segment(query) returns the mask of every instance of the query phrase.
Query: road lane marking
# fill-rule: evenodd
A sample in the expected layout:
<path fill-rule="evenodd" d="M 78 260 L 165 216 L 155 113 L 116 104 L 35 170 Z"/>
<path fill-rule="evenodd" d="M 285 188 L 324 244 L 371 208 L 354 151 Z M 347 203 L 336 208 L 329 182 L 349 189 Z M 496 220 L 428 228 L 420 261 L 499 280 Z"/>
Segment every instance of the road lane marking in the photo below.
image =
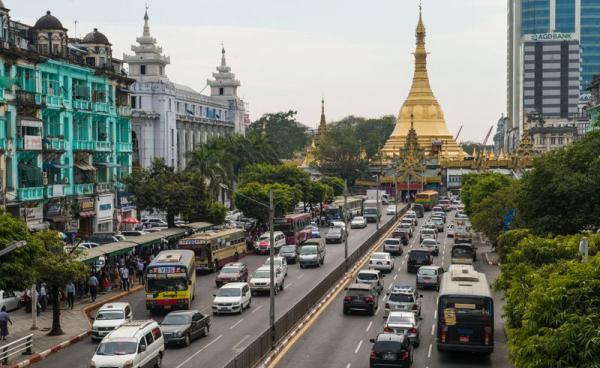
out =
<path fill-rule="evenodd" d="M 351 363 L 348 363 L 346 366 L 346 368 L 350 368 L 351 367 Z"/>
<path fill-rule="evenodd" d="M 254 314 L 255 313 L 263 307 L 263 305 L 259 305 L 258 307 L 254 308 L 254 310 L 250 313 Z"/>
<path fill-rule="evenodd" d="M 356 354 L 357 354 L 361 346 L 362 346 L 363 340 L 360 340 L 354 352 Z"/>
<path fill-rule="evenodd" d="M 393 280 L 397 280 L 396 279 L 398 275 L 396 273 L 393 278 Z"/>
<path fill-rule="evenodd" d="M 437 319 L 437 308 L 434 313 L 434 319 Z"/>
<path fill-rule="evenodd" d="M 429 345 L 428 354 L 428 358 L 431 358 L 432 346 L 432 344 Z"/>
<path fill-rule="evenodd" d="M 297 279 L 301 279 L 304 275 L 302 272 L 297 278 Z"/>
<path fill-rule="evenodd" d="M 200 349 L 177 366 L 176 367 L 176 368 L 180 368 L 182 367 L 196 356 L 209 347 L 217 341 L 222 338 L 222 335 L 220 335 L 214 339 L 206 345 Z"/>
<path fill-rule="evenodd" d="M 242 347 L 239 346 L 249 338 L 252 336 L 250 335 L 245 335 L 239 342 L 232 347 L 232 351 L 233 350 L 239 353 L 245 349 L 246 348 Z"/>
<path fill-rule="evenodd" d="M 393 286 L 393 285 L 391 282 L 388 288 L 389 291 Z"/>
<path fill-rule="evenodd" d="M 434 335 L 435 324 L 432 324 L 431 334 Z"/>
<path fill-rule="evenodd" d="M 230 329 L 233 329 L 241 323 L 244 319 L 242 317 L 240 320 L 230 327 Z"/>
<path fill-rule="evenodd" d="M 291 286 L 295 283 L 293 282 L 294 281 L 290 282 L 286 285 L 286 288 L 292 287 Z"/>
<path fill-rule="evenodd" d="M 370 321 L 365 331 L 366 332 L 368 332 L 372 326 L 373 322 L 371 321 Z"/>

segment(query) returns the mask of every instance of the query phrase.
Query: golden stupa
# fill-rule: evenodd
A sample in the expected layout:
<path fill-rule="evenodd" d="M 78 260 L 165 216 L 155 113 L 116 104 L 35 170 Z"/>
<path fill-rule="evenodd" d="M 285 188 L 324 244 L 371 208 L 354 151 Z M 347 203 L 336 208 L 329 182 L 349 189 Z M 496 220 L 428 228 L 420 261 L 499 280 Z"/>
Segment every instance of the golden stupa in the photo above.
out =
<path fill-rule="evenodd" d="M 419 13 L 419 19 L 416 32 L 415 69 L 411 88 L 408 96 L 401 108 L 394 130 L 382 150 L 384 157 L 390 158 L 395 155 L 399 154 L 401 148 L 405 146 L 407 135 L 411 126 L 411 116 L 414 121 L 414 128 L 417 134 L 419 145 L 424 149 L 426 154 L 430 155 L 436 152 L 449 159 L 464 157 L 464 152 L 451 135 L 446 125 L 443 112 L 430 87 L 427 69 L 427 53 L 425 47 L 425 39 L 426 33 L 422 18 L 420 8 Z"/>

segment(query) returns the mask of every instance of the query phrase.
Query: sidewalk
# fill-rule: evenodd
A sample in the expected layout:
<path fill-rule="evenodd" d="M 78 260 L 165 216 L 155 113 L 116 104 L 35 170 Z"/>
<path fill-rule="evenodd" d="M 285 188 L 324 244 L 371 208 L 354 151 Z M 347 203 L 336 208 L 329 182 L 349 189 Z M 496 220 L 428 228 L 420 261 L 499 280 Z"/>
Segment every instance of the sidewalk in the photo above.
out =
<path fill-rule="evenodd" d="M 86 337 L 91 332 L 91 324 L 87 314 L 105 303 L 119 299 L 124 296 L 142 289 L 143 285 L 131 287 L 130 292 L 117 291 L 98 293 L 96 301 L 92 303 L 91 298 L 87 296 L 80 299 L 76 298 L 74 308 L 70 311 L 65 303 L 61 303 L 61 326 L 64 334 L 59 336 L 48 336 L 52 323 L 52 310 L 51 305 L 37 317 L 37 330 L 31 330 L 32 322 L 31 313 L 26 313 L 24 307 L 9 313 L 13 324 L 9 326 L 9 335 L 6 341 L 0 342 L 0 351 L 4 345 L 33 333 L 33 355 L 26 355 L 16 354 L 9 359 L 9 367 L 25 367 Z"/>

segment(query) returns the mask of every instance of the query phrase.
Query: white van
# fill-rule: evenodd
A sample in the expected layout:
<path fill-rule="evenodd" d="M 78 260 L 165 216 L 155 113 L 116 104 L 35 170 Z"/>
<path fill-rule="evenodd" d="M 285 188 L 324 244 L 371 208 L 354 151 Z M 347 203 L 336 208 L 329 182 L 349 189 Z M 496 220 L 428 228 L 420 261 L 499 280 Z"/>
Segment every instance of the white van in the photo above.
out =
<path fill-rule="evenodd" d="M 128 321 L 132 320 L 132 310 L 130 304 L 125 302 L 118 303 L 108 303 L 103 305 L 98 311 L 93 321 L 91 337 L 92 341 L 101 340 L 112 331 Z"/>
<path fill-rule="evenodd" d="M 110 333 L 102 340 L 90 362 L 89 367 L 93 368 L 108 367 L 129 367 L 133 368 L 152 367 L 161 367 L 165 349 L 164 338 L 162 334 L 158 323 L 153 320 L 144 320 L 142 321 L 129 321 Z"/>
<path fill-rule="evenodd" d="M 270 232 L 264 232 L 255 243 L 255 254 L 270 254 Z M 286 238 L 283 232 L 279 231 L 274 231 L 274 248 L 275 254 L 278 254 L 279 249 L 286 244 Z"/>

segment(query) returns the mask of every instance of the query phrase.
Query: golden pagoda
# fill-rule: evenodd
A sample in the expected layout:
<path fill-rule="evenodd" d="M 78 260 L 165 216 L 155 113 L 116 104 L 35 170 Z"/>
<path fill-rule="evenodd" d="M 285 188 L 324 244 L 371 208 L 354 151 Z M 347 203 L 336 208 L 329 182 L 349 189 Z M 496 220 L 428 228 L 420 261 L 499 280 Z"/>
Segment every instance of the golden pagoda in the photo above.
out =
<path fill-rule="evenodd" d="M 389 159 L 399 152 L 401 148 L 405 146 L 407 135 L 411 126 L 411 115 L 414 119 L 414 126 L 420 147 L 424 149 L 427 154 L 432 154 L 432 143 L 443 145 L 441 149 L 447 159 L 464 157 L 464 150 L 457 144 L 447 128 L 442 110 L 431 89 L 427 71 L 427 53 L 425 47 L 425 39 L 426 33 L 421 14 L 421 8 L 419 8 L 419 19 L 416 32 L 415 69 L 411 88 L 408 96 L 401 108 L 394 130 L 382 150 L 383 156 Z"/>
<path fill-rule="evenodd" d="M 317 132 L 312 139 L 310 146 L 307 147 L 304 158 L 302 162 L 301 167 L 307 167 L 313 164 L 317 164 L 317 155 L 318 147 L 322 139 L 326 136 L 327 132 L 326 120 L 325 116 L 324 105 L 324 99 L 322 99 L 322 107 L 321 116 Z"/>

